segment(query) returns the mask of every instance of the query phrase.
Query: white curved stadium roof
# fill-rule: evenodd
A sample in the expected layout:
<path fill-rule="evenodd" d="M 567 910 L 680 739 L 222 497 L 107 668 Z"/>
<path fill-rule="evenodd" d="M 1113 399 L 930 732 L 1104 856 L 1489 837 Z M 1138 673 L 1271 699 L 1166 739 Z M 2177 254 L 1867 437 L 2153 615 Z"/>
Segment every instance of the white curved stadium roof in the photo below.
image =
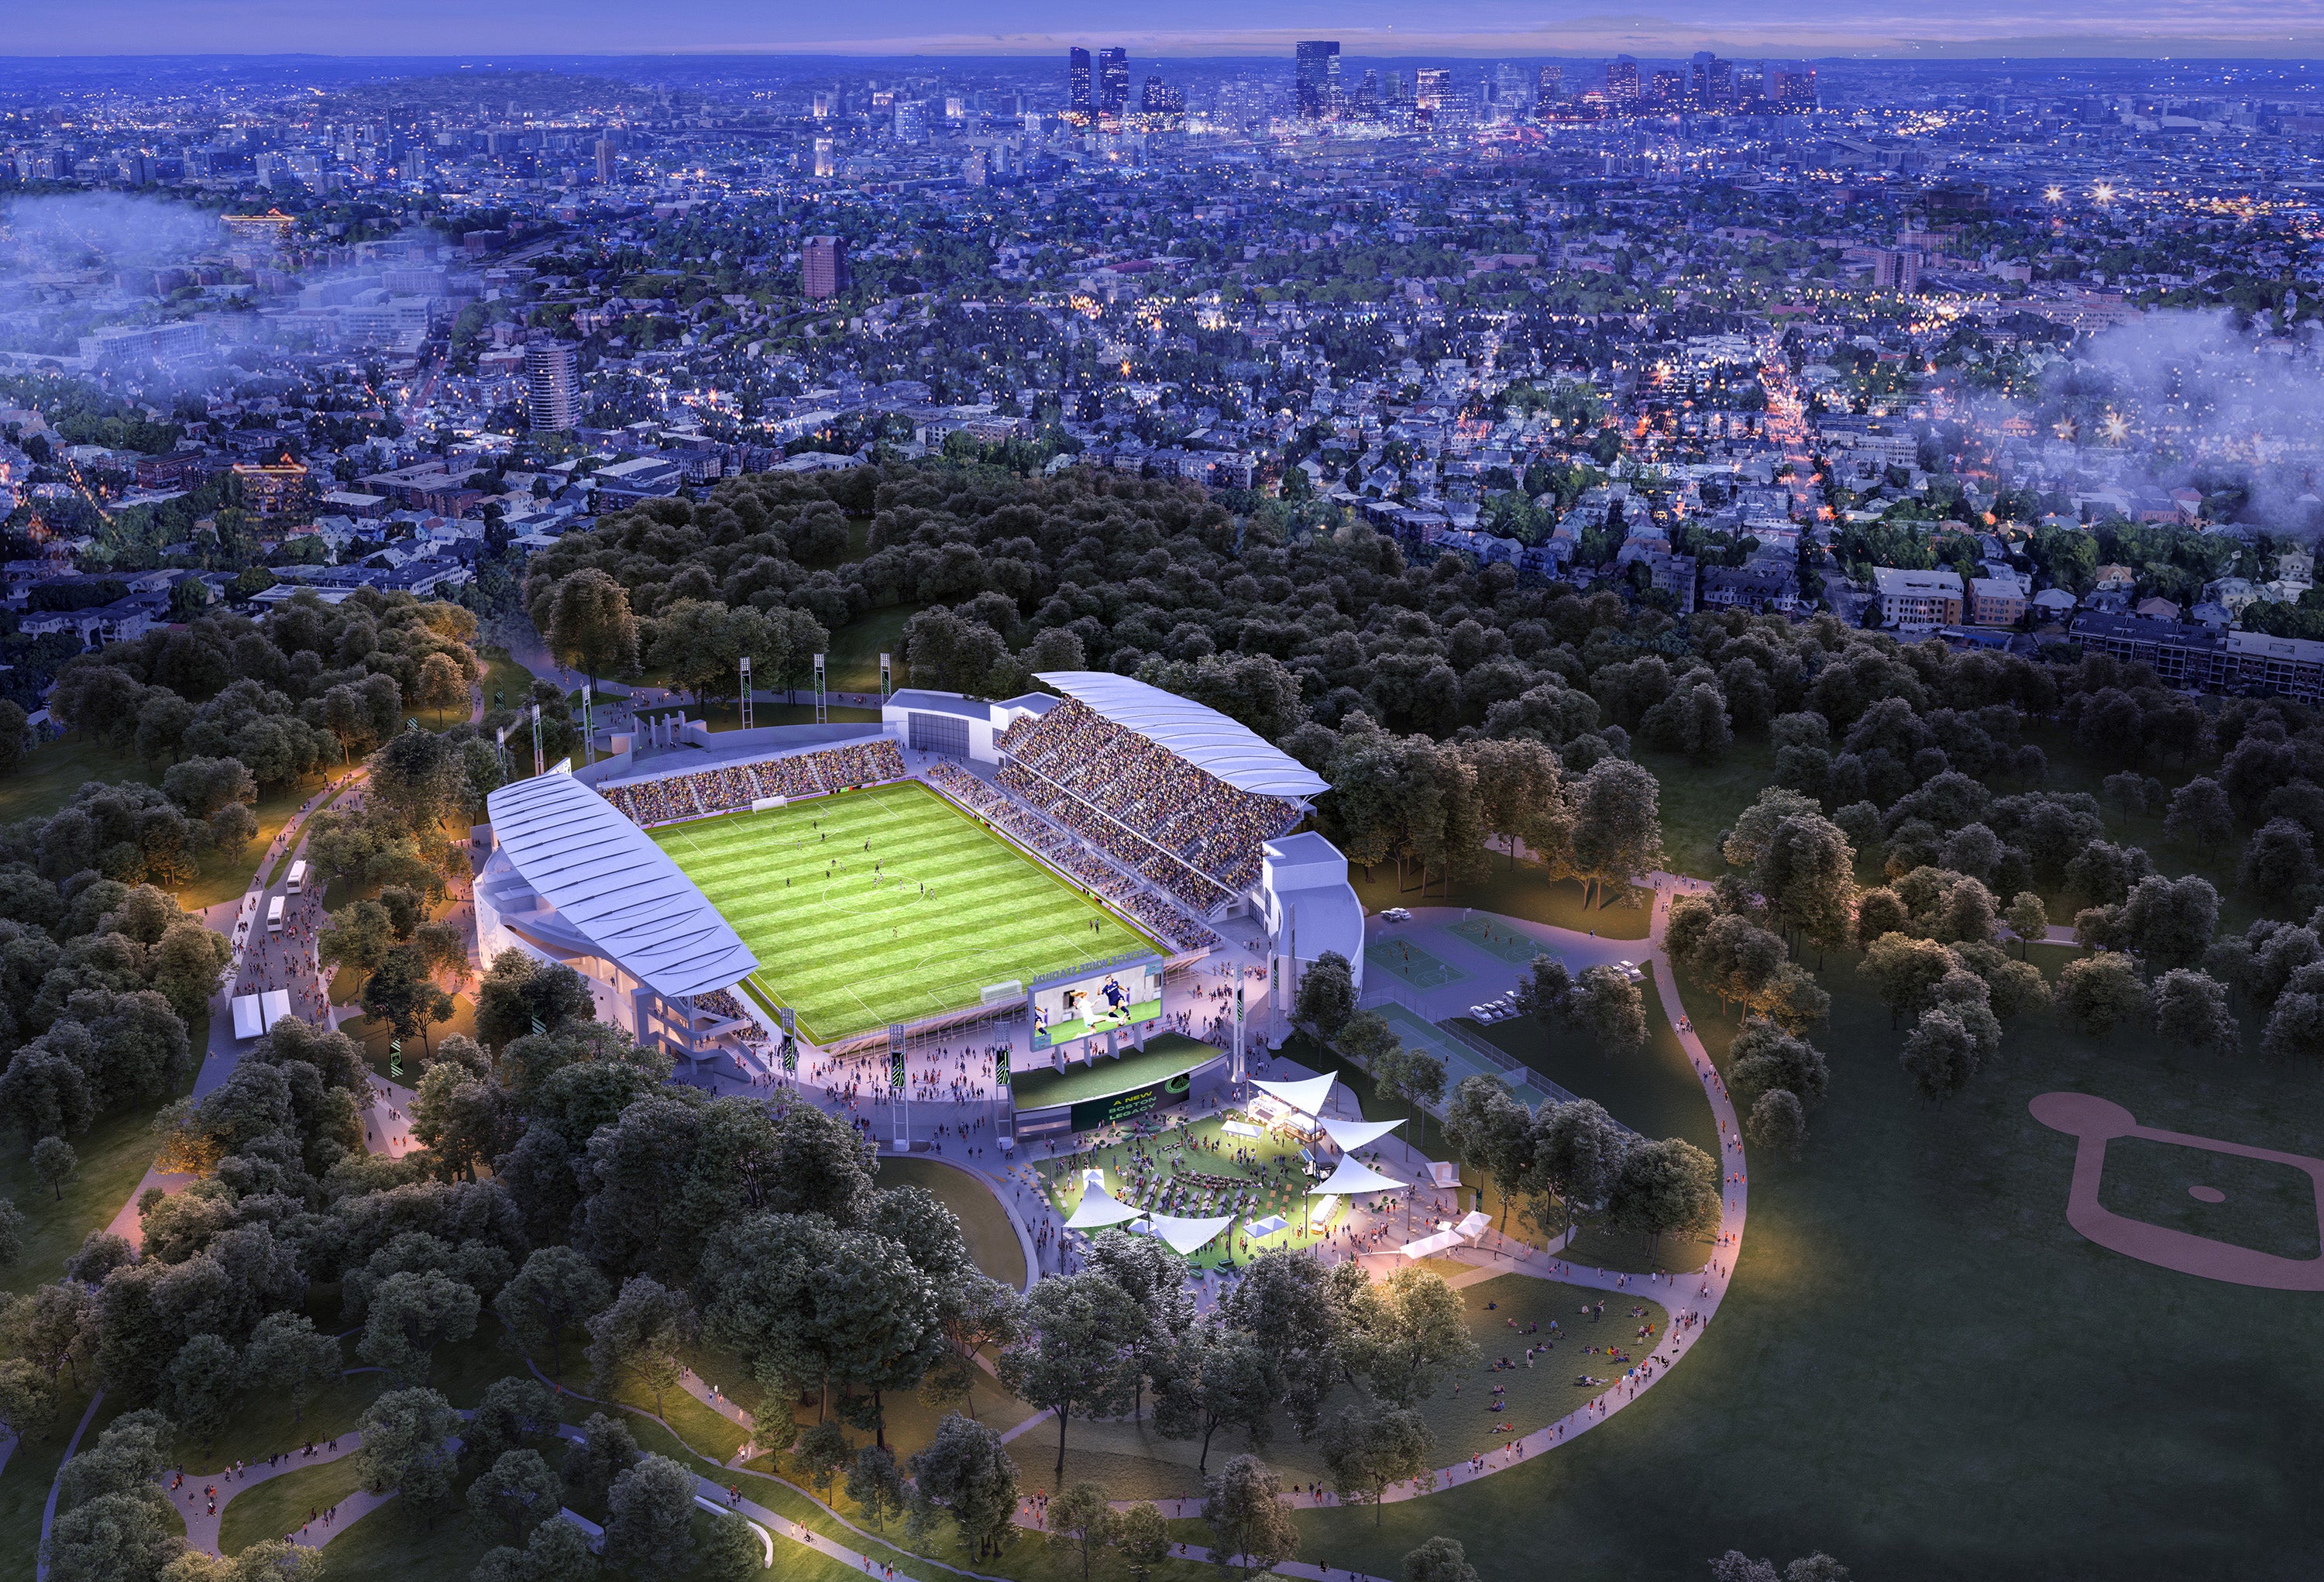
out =
<path fill-rule="evenodd" d="M 1038 679 L 1118 725 L 1147 738 L 1236 789 L 1271 797 L 1305 798 L 1328 791 L 1327 782 L 1244 726 L 1204 705 L 1130 678 L 1106 672 L 1065 671 L 1041 673 Z"/>
<path fill-rule="evenodd" d="M 500 845 L 526 882 L 563 921 L 595 942 L 605 955 L 669 1000 L 728 987 L 757 969 L 759 961 L 705 896 L 644 831 L 570 773 L 550 773 L 515 782 L 489 793 L 486 808 Z"/>

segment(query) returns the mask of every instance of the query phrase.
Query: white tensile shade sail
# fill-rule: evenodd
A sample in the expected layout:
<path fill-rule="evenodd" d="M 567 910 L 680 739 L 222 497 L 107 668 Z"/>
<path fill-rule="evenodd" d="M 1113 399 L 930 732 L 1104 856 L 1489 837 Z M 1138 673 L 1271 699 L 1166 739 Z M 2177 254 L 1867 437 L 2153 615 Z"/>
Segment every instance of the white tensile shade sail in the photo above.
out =
<path fill-rule="evenodd" d="M 1328 1097 L 1336 1076 L 1329 1073 L 1295 1082 L 1277 1082 L 1253 1078 L 1252 1086 L 1303 1115 L 1313 1116 L 1318 1115 Z"/>
<path fill-rule="evenodd" d="M 1144 1211 L 1119 1201 L 1099 1186 L 1091 1184 L 1084 1191 L 1078 1205 L 1065 1224 L 1067 1229 L 1095 1229 L 1118 1225 L 1140 1217 Z"/>
<path fill-rule="evenodd" d="M 1183 1217 L 1154 1214 L 1148 1216 L 1154 1234 L 1182 1256 L 1189 1255 L 1210 1242 L 1231 1224 L 1231 1217 Z"/>
<path fill-rule="evenodd" d="M 1311 1189 L 1309 1196 L 1355 1195 L 1403 1189 L 1405 1183 L 1379 1173 L 1352 1157 L 1343 1159 L 1330 1179 Z"/>
<path fill-rule="evenodd" d="M 1321 1122 L 1322 1128 L 1335 1145 L 1344 1152 L 1351 1152 L 1374 1142 L 1403 1124 L 1404 1121 L 1370 1122 L 1332 1119 Z"/>

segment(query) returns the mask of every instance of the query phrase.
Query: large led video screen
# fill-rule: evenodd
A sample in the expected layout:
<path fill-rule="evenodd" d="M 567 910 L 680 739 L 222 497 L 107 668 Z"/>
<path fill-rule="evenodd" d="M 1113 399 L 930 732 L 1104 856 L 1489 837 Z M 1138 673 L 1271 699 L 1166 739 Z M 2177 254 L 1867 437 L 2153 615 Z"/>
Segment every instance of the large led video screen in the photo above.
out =
<path fill-rule="evenodd" d="M 1158 1020 L 1162 1007 L 1163 971 L 1159 958 L 1120 965 L 1104 971 L 1033 986 L 1028 993 L 1032 1023 L 1031 1047 L 1036 1050 Z"/>

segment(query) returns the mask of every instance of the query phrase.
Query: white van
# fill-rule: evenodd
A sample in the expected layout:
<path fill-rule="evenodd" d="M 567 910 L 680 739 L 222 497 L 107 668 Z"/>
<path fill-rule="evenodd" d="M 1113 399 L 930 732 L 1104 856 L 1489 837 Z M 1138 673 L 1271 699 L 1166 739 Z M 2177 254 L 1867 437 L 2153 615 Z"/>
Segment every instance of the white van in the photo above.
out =
<path fill-rule="evenodd" d="M 278 894 L 270 901 L 267 916 L 267 930 L 270 935 L 279 935 L 282 932 L 285 898 Z"/>
<path fill-rule="evenodd" d="M 285 893 L 295 897 L 302 893 L 308 868 L 307 861 L 300 859 L 293 863 L 289 871 Z"/>

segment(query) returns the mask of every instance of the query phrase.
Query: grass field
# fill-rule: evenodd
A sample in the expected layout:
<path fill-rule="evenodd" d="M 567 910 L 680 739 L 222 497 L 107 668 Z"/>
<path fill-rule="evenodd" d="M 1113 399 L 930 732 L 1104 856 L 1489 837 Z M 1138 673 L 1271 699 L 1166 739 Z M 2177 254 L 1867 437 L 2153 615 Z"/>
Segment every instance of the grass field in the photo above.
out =
<path fill-rule="evenodd" d="M 915 782 L 755 814 L 733 816 L 655 830 L 653 837 L 733 925 L 761 962 L 756 983 L 774 1001 L 796 1010 L 804 1036 L 817 1043 L 977 1004 L 981 988 L 1011 979 L 1023 981 L 1157 946 Z"/>

